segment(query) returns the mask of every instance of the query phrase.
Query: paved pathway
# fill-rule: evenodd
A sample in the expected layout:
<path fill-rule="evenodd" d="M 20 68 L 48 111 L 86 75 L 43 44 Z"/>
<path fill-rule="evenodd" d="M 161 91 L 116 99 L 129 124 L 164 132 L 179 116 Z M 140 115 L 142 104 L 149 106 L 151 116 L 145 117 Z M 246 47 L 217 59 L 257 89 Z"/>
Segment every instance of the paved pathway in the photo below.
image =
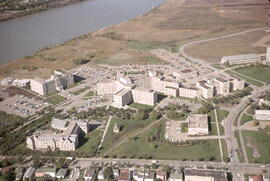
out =
<path fill-rule="evenodd" d="M 98 147 L 99 150 L 101 148 L 104 141 L 104 139 L 108 130 L 112 117 L 113 116 L 110 116 L 107 124 L 104 132 L 102 138 Z"/>

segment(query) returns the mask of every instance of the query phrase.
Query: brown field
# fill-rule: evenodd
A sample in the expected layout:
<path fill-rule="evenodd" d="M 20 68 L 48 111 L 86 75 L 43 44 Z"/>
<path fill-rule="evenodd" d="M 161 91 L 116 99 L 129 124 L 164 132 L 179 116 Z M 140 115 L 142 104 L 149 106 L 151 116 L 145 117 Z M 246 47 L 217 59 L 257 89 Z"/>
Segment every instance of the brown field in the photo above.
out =
<path fill-rule="evenodd" d="M 90 63 L 94 65 L 99 64 L 150 63 L 163 63 L 163 61 L 149 53 L 149 50 L 165 44 L 172 44 L 176 47 L 187 42 L 226 34 L 250 29 L 256 27 L 264 26 L 270 22 L 270 16 L 266 13 L 270 6 L 265 4 L 263 6 L 257 3 L 267 3 L 267 0 L 245 0 L 237 1 L 238 5 L 228 6 L 223 5 L 235 2 L 232 0 L 220 0 L 218 5 L 215 0 L 168 0 L 160 6 L 145 14 L 123 23 L 100 30 L 96 32 L 73 39 L 58 45 L 43 49 L 30 56 L 17 60 L 9 64 L 0 67 L 0 79 L 4 77 L 11 76 L 14 78 L 31 77 L 36 76 L 47 77 L 54 69 L 61 68 L 69 69 L 75 66 L 71 61 L 75 58 L 86 58 L 91 60 Z M 231 45 L 231 49 L 238 48 L 243 51 L 246 47 L 246 44 L 238 43 L 235 39 L 235 43 Z M 210 54 L 214 51 L 207 51 L 204 56 L 211 57 L 216 57 Z M 139 48 L 130 47 L 131 42 L 134 44 L 139 43 Z M 222 45 L 214 50 L 222 53 Z M 116 58 L 120 53 L 125 54 L 125 57 Z M 253 51 L 258 52 L 263 50 L 254 48 Z M 25 68 L 35 65 L 33 69 Z M 248 5 L 254 2 L 258 4 Z M 228 53 L 234 53 L 234 51 L 228 51 Z M 94 53 L 96 57 L 90 57 Z M 218 57 L 222 54 L 218 52 Z"/>
<path fill-rule="evenodd" d="M 204 43 L 197 44 L 193 46 L 189 47 L 185 49 L 186 53 L 192 56 L 210 61 L 220 61 L 220 58 L 223 56 L 235 55 L 253 53 L 265 53 L 266 49 L 265 47 L 261 47 L 253 46 L 253 43 L 265 36 L 270 34 L 264 31 L 255 31 L 250 33 L 249 33 L 229 38 L 220 40 L 212 41 Z"/>

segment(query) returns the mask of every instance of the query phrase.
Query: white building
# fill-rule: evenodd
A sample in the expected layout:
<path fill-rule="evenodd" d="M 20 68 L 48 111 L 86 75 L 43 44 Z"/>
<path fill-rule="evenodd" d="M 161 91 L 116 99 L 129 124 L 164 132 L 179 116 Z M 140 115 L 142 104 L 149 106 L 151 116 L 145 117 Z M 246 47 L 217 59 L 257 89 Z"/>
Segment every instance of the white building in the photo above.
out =
<path fill-rule="evenodd" d="M 227 173 L 224 171 L 219 170 L 215 170 L 197 169 L 187 169 L 187 167 L 184 171 L 185 179 L 185 181 L 227 181 Z"/>
<path fill-rule="evenodd" d="M 255 110 L 255 119 L 258 120 L 270 120 L 270 110 Z"/>
<path fill-rule="evenodd" d="M 246 54 L 242 55 L 229 56 L 225 56 L 221 59 L 221 63 L 223 63 L 221 64 L 228 63 L 229 65 L 238 64 L 255 63 L 263 61 L 262 60 L 261 55 L 255 54 Z"/>
<path fill-rule="evenodd" d="M 39 132 L 34 134 L 34 135 L 27 137 L 26 141 L 27 145 L 27 147 L 33 150 L 39 150 L 51 148 L 53 150 L 57 149 L 57 148 L 63 151 L 74 151 L 77 147 L 79 143 L 78 140 L 78 133 L 81 131 L 88 133 L 89 129 L 89 125 L 88 121 L 82 121 L 78 120 L 80 121 L 70 121 L 68 126 L 63 128 L 64 132 L 59 134 L 53 133 L 49 133 Z"/>
<path fill-rule="evenodd" d="M 51 78 L 46 80 L 37 77 L 33 79 L 30 79 L 30 82 L 31 90 L 41 95 L 46 95 L 51 93 L 57 90 L 62 90 L 67 87 L 73 84 L 74 84 L 74 79 L 73 74 L 65 70 L 61 69 L 57 70 L 55 70 L 53 75 L 51 75 Z"/>
<path fill-rule="evenodd" d="M 187 119 L 188 123 L 188 135 L 195 135 L 193 136 L 202 135 L 208 135 L 209 131 L 208 130 L 208 118 L 207 114 L 190 114 Z"/>
<path fill-rule="evenodd" d="M 34 177 L 35 168 L 31 167 L 29 167 L 26 171 L 23 177 L 23 180 L 26 181 L 24 180 L 29 180 Z"/>

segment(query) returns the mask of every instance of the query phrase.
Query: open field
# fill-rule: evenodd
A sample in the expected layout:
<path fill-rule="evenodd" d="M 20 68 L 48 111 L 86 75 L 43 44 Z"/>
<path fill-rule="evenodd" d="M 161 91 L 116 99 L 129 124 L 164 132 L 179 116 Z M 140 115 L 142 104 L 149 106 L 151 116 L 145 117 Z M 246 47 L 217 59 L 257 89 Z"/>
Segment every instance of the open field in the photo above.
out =
<path fill-rule="evenodd" d="M 237 130 L 238 131 L 234 131 L 234 135 L 237 140 L 238 147 L 237 151 L 239 159 L 240 162 L 244 162 L 244 157 L 242 149 L 240 140 L 239 131 Z"/>
<path fill-rule="evenodd" d="M 221 65 L 222 64 L 214 63 L 216 64 L 211 64 L 212 67 L 219 69 L 224 69 L 226 68 Z"/>
<path fill-rule="evenodd" d="M 119 142 L 124 138 L 127 137 L 136 131 L 137 131 L 143 128 L 147 125 L 151 123 L 153 120 L 148 119 L 146 120 L 135 120 L 129 119 L 131 120 L 125 120 L 117 118 L 113 118 L 110 123 L 108 130 L 103 143 L 103 148 L 101 151 L 101 152 L 105 152 L 112 146 Z M 121 129 L 120 133 L 114 133 L 113 130 L 115 123 L 117 123 L 120 127 Z"/>
<path fill-rule="evenodd" d="M 229 70 L 226 70 L 225 72 L 231 75 L 233 75 L 240 78 L 244 79 L 246 82 L 255 86 L 259 87 L 263 86 L 263 84 L 254 80 L 248 78 L 240 75 Z"/>
<path fill-rule="evenodd" d="M 236 71 L 236 72 L 253 78 L 264 82 L 266 83 L 270 83 L 270 67 L 266 66 L 251 66 L 253 67 L 237 68 L 233 70 Z"/>
<path fill-rule="evenodd" d="M 248 116 L 245 112 L 241 118 L 240 123 L 241 127 L 242 126 L 249 121 L 253 120 L 253 117 L 249 115 Z"/>
<path fill-rule="evenodd" d="M 214 161 L 220 161 L 218 142 L 217 140 L 211 140 L 189 141 L 189 145 L 176 145 L 168 143 L 164 140 L 164 136 L 165 122 L 161 122 L 161 130 L 157 131 L 157 127 L 155 126 L 148 130 L 142 134 L 135 138 L 132 138 L 127 142 L 115 149 L 111 154 L 111 156 L 123 157 L 132 158 L 144 158 L 161 159 L 184 160 L 194 160 L 209 161 L 207 160 Z M 159 140 L 149 141 L 149 137 L 153 137 L 157 135 L 157 132 Z"/>
<path fill-rule="evenodd" d="M 149 53 L 149 49 L 160 47 L 176 52 L 180 44 L 192 41 L 237 32 L 267 25 L 269 25 L 270 19 L 266 13 L 261 13 L 266 11 L 269 5 L 261 6 L 250 6 L 217 7 L 215 2 L 204 0 L 199 2 L 191 0 L 169 0 L 158 7 L 143 15 L 117 25 L 111 26 L 87 35 L 83 35 L 58 45 L 42 48 L 32 55 L 20 59 L 0 67 L 0 80 L 4 77 L 11 76 L 14 78 L 19 78 L 39 76 L 39 77 L 46 78 L 50 75 L 52 70 L 60 68 L 68 69 L 76 67 L 72 60 L 79 58 L 85 58 L 90 60 L 89 64 L 95 65 L 98 64 L 112 64 L 116 65 L 128 63 L 166 63 Z M 240 52 L 237 50 L 244 50 L 249 51 L 252 49 L 246 50 L 246 42 L 236 43 L 232 42 L 229 48 L 232 52 L 224 51 L 231 54 Z M 221 52 L 222 46 L 218 46 L 215 51 L 211 50 L 207 56 L 210 57 L 212 52 Z M 114 57 L 120 53 L 127 55 L 116 59 Z M 23 67 L 30 67 L 35 65 L 35 69 L 23 69 Z M 257 39 L 257 35 L 253 35 L 247 39 Z M 221 1 L 220 5 L 227 2 Z M 265 3 L 267 0 L 259 0 Z M 260 48 L 255 51 L 261 52 Z M 244 0 L 239 3 L 246 3 Z M 256 2 L 255 0 L 250 0 Z"/>
<path fill-rule="evenodd" d="M 80 139 L 81 145 L 79 145 L 79 148 L 75 151 L 79 153 L 81 157 L 85 157 L 94 156 L 98 148 L 99 143 L 101 139 L 103 132 L 100 130 L 95 130 L 91 131 L 82 138 Z"/>
<path fill-rule="evenodd" d="M 66 98 L 62 96 L 58 95 L 54 95 L 44 100 L 46 102 L 50 103 L 54 105 L 56 105 L 64 101 L 65 99 L 66 101 Z"/>
<path fill-rule="evenodd" d="M 228 156 L 228 151 L 226 141 L 225 139 L 221 139 L 222 149 L 223 151 L 223 155 L 224 159 L 223 159 L 225 162 L 228 161 L 229 155 Z"/>
<path fill-rule="evenodd" d="M 217 116 L 218 122 L 220 122 L 228 116 L 229 112 L 225 110 L 217 109 Z"/>
<path fill-rule="evenodd" d="M 255 31 L 253 32 L 252 32 L 237 36 L 219 40 L 211 41 L 203 43 L 197 44 L 193 46 L 187 48 L 186 51 L 187 54 L 193 57 L 204 59 L 208 61 L 220 62 L 221 58 L 225 56 L 254 53 L 265 53 L 267 48 L 263 47 L 256 47 L 252 46 L 252 44 L 269 33 L 268 33 L 264 31 Z"/>
<path fill-rule="evenodd" d="M 269 153 L 270 147 L 270 135 L 260 131 L 242 131 L 243 136 L 245 143 L 247 153 L 249 162 L 254 163 L 270 163 L 270 151 Z M 253 155 L 254 150 L 257 150 L 260 156 L 258 157 L 260 158 L 254 158 Z M 249 139 L 250 139 L 249 146 L 247 146 L 248 140 Z"/>

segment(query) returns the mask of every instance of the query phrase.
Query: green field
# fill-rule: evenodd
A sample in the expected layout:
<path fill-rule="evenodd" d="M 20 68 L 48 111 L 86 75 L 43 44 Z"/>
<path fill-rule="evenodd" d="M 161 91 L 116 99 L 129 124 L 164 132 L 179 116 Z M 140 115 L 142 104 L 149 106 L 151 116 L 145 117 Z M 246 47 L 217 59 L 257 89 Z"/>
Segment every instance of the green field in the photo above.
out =
<path fill-rule="evenodd" d="M 101 139 L 103 132 L 100 130 L 95 130 L 91 131 L 83 137 L 80 137 L 79 142 L 80 140 L 80 144 L 79 147 L 76 151 L 80 156 L 81 157 L 85 157 L 94 156 L 98 148 L 99 143 Z"/>
<path fill-rule="evenodd" d="M 211 125 L 208 125 L 212 127 L 209 128 L 210 134 L 211 135 L 218 135 L 217 132 L 217 130 L 216 123 L 213 123 L 212 121 Z"/>
<path fill-rule="evenodd" d="M 250 121 L 253 120 L 253 117 L 249 115 L 248 116 L 245 112 L 241 118 L 240 123 L 241 126 Z"/>
<path fill-rule="evenodd" d="M 221 64 L 215 63 L 217 64 L 211 64 L 212 67 L 219 69 L 225 69 Z"/>
<path fill-rule="evenodd" d="M 133 103 L 128 106 L 138 109 L 152 109 L 155 107 L 153 106 L 142 104 L 137 103 Z"/>
<path fill-rule="evenodd" d="M 145 120 L 135 120 L 131 119 L 129 120 L 125 120 L 118 118 L 112 118 L 103 143 L 103 149 L 100 151 L 103 153 L 107 151 L 112 146 L 119 142 L 123 139 L 127 137 L 136 131 L 137 131 L 143 128 L 147 125 L 154 121 L 149 119 Z M 120 124 L 118 125 L 122 128 L 121 129 L 120 133 L 114 133 L 113 130 L 115 123 Z"/>
<path fill-rule="evenodd" d="M 221 139 L 222 148 L 223 154 L 223 159 L 225 163 L 227 161 L 229 157 L 228 152 L 226 141 L 225 139 Z"/>
<path fill-rule="evenodd" d="M 56 105 L 64 101 L 65 99 L 66 101 L 66 98 L 62 96 L 58 95 L 53 95 L 55 96 L 52 96 L 44 100 L 46 102 L 50 103 L 54 105 Z"/>
<path fill-rule="evenodd" d="M 228 116 L 229 112 L 225 110 L 223 110 L 217 109 L 217 116 L 218 122 L 220 122 Z"/>
<path fill-rule="evenodd" d="M 84 97 L 85 98 L 93 97 L 95 94 L 93 91 L 89 91 Z"/>
<path fill-rule="evenodd" d="M 165 42 L 139 42 L 135 41 L 137 42 L 130 42 L 129 44 L 129 48 L 133 49 L 146 50 L 160 49 L 164 49 L 172 52 L 178 52 L 179 50 L 179 45 L 175 43 Z"/>
<path fill-rule="evenodd" d="M 220 156 L 218 144 L 218 140 L 206 140 L 188 141 L 189 144 L 183 145 L 177 145 L 172 143 L 168 143 L 168 142 L 164 140 L 165 122 L 162 122 L 161 126 L 162 130 L 159 132 L 160 140 L 149 141 L 149 137 L 152 138 L 157 132 L 157 128 L 155 126 L 133 139 L 130 139 L 125 143 L 121 145 L 114 150 L 113 151 L 110 156 L 123 158 L 127 157 L 128 158 L 143 158 L 160 159 L 183 160 L 193 160 L 210 161 L 208 160 L 215 161 L 220 161 Z"/>
<path fill-rule="evenodd" d="M 243 136 L 245 143 L 248 159 L 249 162 L 254 163 L 265 163 L 269 164 L 270 162 L 270 135 L 265 133 L 261 131 L 242 131 Z M 260 155 L 260 157 L 258 158 L 254 158 L 253 155 L 253 149 L 248 146 L 247 145 L 247 138 L 248 136 L 251 140 L 251 143 L 256 147 Z"/>
<path fill-rule="evenodd" d="M 244 162 L 244 158 L 243 153 L 241 146 L 240 141 L 239 131 L 237 130 L 238 131 L 234 131 L 234 135 L 237 140 L 238 147 L 237 151 L 239 159 L 240 162 Z"/>
<path fill-rule="evenodd" d="M 91 88 L 88 86 L 87 86 L 85 87 L 73 92 L 69 92 L 74 95 L 79 95 L 89 89 Z"/>
<path fill-rule="evenodd" d="M 225 72 L 231 75 L 233 75 L 237 77 L 239 77 L 243 79 L 248 83 L 253 85 L 259 87 L 263 86 L 263 84 L 259 82 L 248 78 L 235 73 L 229 70 L 226 70 Z"/>
<path fill-rule="evenodd" d="M 270 83 L 270 67 L 266 66 L 251 66 L 253 67 L 249 67 L 234 69 L 234 71 L 236 71 L 238 73 L 254 78 L 254 79 L 262 81 L 266 83 Z"/>

